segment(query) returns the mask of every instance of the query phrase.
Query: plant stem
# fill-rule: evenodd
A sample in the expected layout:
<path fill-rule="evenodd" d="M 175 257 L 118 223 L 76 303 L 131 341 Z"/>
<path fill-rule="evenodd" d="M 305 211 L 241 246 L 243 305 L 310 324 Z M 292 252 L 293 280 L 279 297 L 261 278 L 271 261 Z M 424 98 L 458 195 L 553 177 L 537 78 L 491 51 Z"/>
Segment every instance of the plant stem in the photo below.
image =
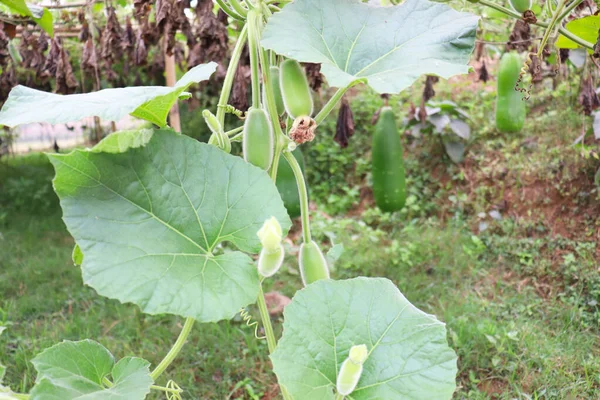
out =
<path fill-rule="evenodd" d="M 184 326 L 180 334 L 175 343 L 171 349 L 157 367 L 153 370 L 151 374 L 151 378 L 155 381 L 169 366 L 177 356 L 181 350 L 186 340 L 194 325 L 195 319 L 187 317 Z"/>
<path fill-rule="evenodd" d="M 219 6 L 226 14 L 235 19 L 242 21 L 244 21 L 244 18 L 235 12 L 230 8 L 227 5 L 223 0 L 216 0 L 216 1 Z"/>
<path fill-rule="evenodd" d="M 238 0 L 229 0 L 229 2 L 231 5 L 231 6 L 236 13 L 243 17 L 246 17 L 248 13 L 248 10 L 245 9 Z"/>
<path fill-rule="evenodd" d="M 564 36 L 581 46 L 589 49 L 593 49 L 593 44 L 575 35 L 567 30 L 563 27 L 559 25 L 558 31 Z M 516 12 L 487 0 L 479 0 L 479 3 L 485 6 L 492 8 L 505 14 L 516 19 L 522 19 L 522 15 L 520 15 Z M 534 25 L 546 28 L 550 25 L 546 22 L 537 21 Z"/>
<path fill-rule="evenodd" d="M 577 6 L 583 2 L 583 0 L 574 0 L 564 11 L 558 18 L 559 19 L 557 20 L 562 22 L 566 17 L 570 15 L 570 14 Z"/>
<path fill-rule="evenodd" d="M 257 303 L 265 332 L 266 339 L 268 344 L 269 354 L 271 354 L 274 352 L 276 345 L 276 341 L 270 317 L 266 303 L 262 286 L 262 280 L 259 286 L 259 294 Z"/>
<path fill-rule="evenodd" d="M 311 235 L 309 215 L 308 198 L 307 190 L 302 171 L 298 162 L 291 152 L 284 150 L 283 155 L 290 165 L 294 173 L 298 188 L 300 200 L 303 235 L 303 241 L 308 244 L 312 239 Z"/>
<path fill-rule="evenodd" d="M 236 135 L 239 133 L 243 131 L 244 127 L 243 125 L 239 127 L 226 132 L 225 133 L 226 135 L 231 137 L 232 136 Z"/>
<path fill-rule="evenodd" d="M 344 398 L 344 396 L 338 393 L 336 393 L 335 398 L 335 400 L 343 400 Z"/>
<path fill-rule="evenodd" d="M 238 40 L 232 53 L 231 57 L 219 100 L 217 110 L 217 117 L 222 127 L 224 127 L 225 111 L 225 107 L 227 106 L 229 99 L 231 90 L 241 55 L 247 38 L 248 32 L 247 24 L 245 25 L 239 35 Z"/>
<path fill-rule="evenodd" d="M 251 71 L 252 99 L 252 108 L 260 108 L 260 72 L 258 56 L 259 48 L 258 50 L 259 42 L 257 20 L 257 14 L 256 10 L 251 10 L 248 14 L 248 21 L 247 25 L 249 30 L 248 34 L 249 52 Z"/>
<path fill-rule="evenodd" d="M 364 82 L 364 79 L 358 79 L 353 81 L 345 87 L 339 88 L 333 96 L 329 100 L 320 111 L 314 119 L 317 125 L 321 124 L 336 106 L 346 92 L 348 90 L 352 87 L 360 83 Z"/>
<path fill-rule="evenodd" d="M 554 13 L 550 23 L 545 32 L 539 47 L 537 54 L 538 58 L 541 57 L 543 51 L 547 43 L 550 36 L 554 30 L 554 28 L 558 22 L 559 24 L 558 17 L 560 13 L 561 13 L 565 3 L 565 0 L 560 0 L 560 1 Z"/>

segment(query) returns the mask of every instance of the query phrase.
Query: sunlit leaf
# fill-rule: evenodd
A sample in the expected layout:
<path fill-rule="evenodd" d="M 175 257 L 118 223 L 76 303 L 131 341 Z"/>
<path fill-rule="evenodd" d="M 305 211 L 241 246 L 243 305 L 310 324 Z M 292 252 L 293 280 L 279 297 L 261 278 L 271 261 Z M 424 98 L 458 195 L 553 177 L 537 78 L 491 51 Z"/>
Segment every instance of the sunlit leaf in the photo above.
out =
<path fill-rule="evenodd" d="M 324 280 L 318 281 L 297 292 L 292 301 L 285 309 L 283 336 L 271 358 L 280 384 L 286 387 L 295 400 L 333 400 L 338 371 L 353 345 L 365 344 L 369 352 L 362 375 L 354 392 L 347 398 L 355 400 L 378 399 L 450 400 L 456 387 L 457 359 L 455 353 L 447 344 L 445 326 L 434 317 L 424 313 L 412 305 L 389 280 L 378 278 L 358 278 L 344 281 Z"/>
<path fill-rule="evenodd" d="M 422 0 L 408 0 L 401 5 L 392 7 L 383 7 L 363 3 L 358 0 L 296 0 L 269 19 L 262 41 L 263 46 L 285 56 L 304 62 L 321 63 L 323 73 L 332 87 L 343 87 L 362 77 L 379 93 L 397 93 L 408 87 L 423 74 L 437 75 L 445 78 L 469 72 L 468 62 L 473 49 L 478 17 L 468 13 L 458 12 L 446 5 Z"/>
<path fill-rule="evenodd" d="M 165 126 L 168 113 L 180 94 L 186 90 L 191 84 L 208 79 L 216 69 L 217 64 L 212 62 L 207 64 L 198 65 L 190 70 L 172 87 L 148 86 L 106 89 L 95 92 L 83 94 L 61 95 L 40 91 L 19 85 L 12 89 L 0 113 L 0 125 L 5 125 L 11 127 L 22 124 L 38 122 L 47 122 L 53 124 L 65 123 L 80 120 L 86 117 L 97 116 L 105 120 L 116 121 L 128 114 L 147 120 L 159 126 Z"/>

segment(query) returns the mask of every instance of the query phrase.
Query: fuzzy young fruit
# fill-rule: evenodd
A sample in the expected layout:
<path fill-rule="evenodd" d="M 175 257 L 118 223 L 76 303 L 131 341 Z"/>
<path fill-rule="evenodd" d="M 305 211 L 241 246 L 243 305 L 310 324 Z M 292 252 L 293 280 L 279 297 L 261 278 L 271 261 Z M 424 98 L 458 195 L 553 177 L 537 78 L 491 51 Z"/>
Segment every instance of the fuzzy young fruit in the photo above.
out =
<path fill-rule="evenodd" d="M 404 207 L 406 200 L 405 173 L 403 158 L 403 149 L 401 139 L 397 127 L 394 112 L 390 107 L 383 107 L 380 113 L 375 130 L 372 143 L 372 168 L 373 190 L 375 201 L 377 205 L 382 211 L 389 212 L 398 211 Z"/>
<path fill-rule="evenodd" d="M 495 116 L 497 129 L 501 132 L 506 133 L 510 133 L 519 132 L 523 127 L 526 115 L 526 103 L 522 98 L 522 94 L 514 89 L 520 74 L 523 61 L 519 54 L 515 52 L 504 53 L 501 59 L 498 70 L 496 107 Z"/>
<path fill-rule="evenodd" d="M 270 66 L 270 78 L 271 85 L 275 99 L 276 106 L 278 115 L 282 115 L 285 111 L 285 107 L 283 99 L 281 92 L 280 83 L 280 72 L 279 68 L 275 66 Z M 264 84 L 262 93 L 263 97 L 263 103 L 265 104 L 267 103 L 266 94 L 266 87 Z"/>
<path fill-rule="evenodd" d="M 308 243 L 303 243 L 300 248 L 299 253 L 299 264 L 302 280 L 305 286 L 306 286 L 320 279 L 329 279 L 330 277 L 327 262 L 323 254 L 318 246 L 313 240 Z"/>
<path fill-rule="evenodd" d="M 339 394 L 345 396 L 350 395 L 355 389 L 361 377 L 363 369 L 363 365 L 368 356 L 368 350 L 365 344 L 353 346 L 350 350 L 348 358 L 343 362 L 337 378 L 336 387 Z"/>
<path fill-rule="evenodd" d="M 205 109 L 202 114 L 207 125 L 212 133 L 211 137 L 209 139 L 208 143 L 215 146 L 220 148 L 228 153 L 232 152 L 231 151 L 231 142 L 229 138 L 225 133 L 221 125 L 216 116 L 209 111 L 210 110 Z"/>
<path fill-rule="evenodd" d="M 509 2 L 515 11 L 519 12 L 521 14 L 530 9 L 531 9 L 532 5 L 532 0 L 509 0 Z"/>
<path fill-rule="evenodd" d="M 293 119 L 305 116 L 311 116 L 313 111 L 313 101 L 310 89 L 304 70 L 298 62 L 289 58 L 281 64 L 280 71 L 280 85 L 281 93 L 287 113 Z"/>
<path fill-rule="evenodd" d="M 251 109 L 247 114 L 243 134 L 243 156 L 246 161 L 262 169 L 267 170 L 270 168 L 274 154 L 274 136 L 272 127 L 267 114 L 263 109 Z"/>
<path fill-rule="evenodd" d="M 279 244 L 275 250 L 268 251 L 264 247 L 260 253 L 258 263 L 258 271 L 260 275 L 266 278 L 271 276 L 275 274 L 280 268 L 283 262 L 284 258 L 284 249 L 282 244 Z"/>
<path fill-rule="evenodd" d="M 300 198 L 295 176 L 293 170 L 285 158 L 280 157 L 277 175 L 276 185 L 289 215 L 292 219 L 301 216 L 301 211 Z M 292 153 L 298 162 L 302 171 L 304 172 L 304 158 L 300 148 L 296 148 Z"/>

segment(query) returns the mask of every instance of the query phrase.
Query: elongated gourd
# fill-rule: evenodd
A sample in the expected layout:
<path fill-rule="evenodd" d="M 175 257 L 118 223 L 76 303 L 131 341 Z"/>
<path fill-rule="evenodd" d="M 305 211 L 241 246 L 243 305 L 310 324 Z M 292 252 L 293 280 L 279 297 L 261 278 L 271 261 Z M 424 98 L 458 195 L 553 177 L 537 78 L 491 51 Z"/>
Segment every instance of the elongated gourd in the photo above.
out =
<path fill-rule="evenodd" d="M 520 74 L 522 64 L 522 60 L 519 54 L 514 52 L 504 53 L 501 59 L 498 70 L 497 87 L 496 112 L 496 126 L 499 131 L 505 133 L 510 133 L 519 132 L 523 127 L 526 115 L 526 104 L 522 99 L 522 94 L 514 89 Z"/>
<path fill-rule="evenodd" d="M 510 3 L 514 10 L 522 14 L 526 11 L 532 8 L 532 1 L 530 0 L 509 0 Z"/>
<path fill-rule="evenodd" d="M 291 167 L 284 157 L 280 157 L 278 168 L 276 185 L 289 215 L 292 218 L 298 218 L 301 214 L 300 198 L 294 173 Z M 298 162 L 302 171 L 304 172 L 304 157 L 298 146 L 292 153 Z"/>
<path fill-rule="evenodd" d="M 278 115 L 282 115 L 285 111 L 285 107 L 283 99 L 281 92 L 280 83 L 280 69 L 276 66 L 270 66 L 270 81 L 274 96 Z M 263 85 L 263 103 L 266 104 L 267 102 L 265 91 L 267 86 Z"/>
<path fill-rule="evenodd" d="M 302 280 L 305 286 L 306 286 L 318 280 L 330 278 L 328 265 L 326 260 L 318 245 L 313 241 L 301 244 L 299 255 L 299 264 Z"/>
<path fill-rule="evenodd" d="M 305 116 L 311 116 L 313 111 L 313 101 L 308 82 L 304 70 L 298 62 L 289 58 L 281 64 L 280 71 L 280 88 L 286 111 L 292 119 Z"/>
<path fill-rule="evenodd" d="M 363 365 L 368 356 L 368 350 L 366 345 L 362 344 L 363 345 L 355 345 L 350 349 L 348 358 L 343 362 L 338 375 L 336 384 L 336 388 L 339 395 L 348 396 L 353 392 L 361 377 L 363 370 Z"/>
<path fill-rule="evenodd" d="M 251 109 L 247 114 L 243 132 L 243 156 L 246 161 L 256 166 L 265 170 L 269 169 L 271 165 L 274 153 L 274 134 L 267 113 L 261 109 Z"/>
<path fill-rule="evenodd" d="M 377 205 L 382 211 L 389 212 L 397 211 L 403 208 L 406 201 L 405 172 L 403 158 L 403 148 L 397 127 L 394 112 L 390 107 L 383 107 L 380 113 L 378 121 L 375 128 L 372 145 L 372 169 L 373 189 L 375 201 Z"/>

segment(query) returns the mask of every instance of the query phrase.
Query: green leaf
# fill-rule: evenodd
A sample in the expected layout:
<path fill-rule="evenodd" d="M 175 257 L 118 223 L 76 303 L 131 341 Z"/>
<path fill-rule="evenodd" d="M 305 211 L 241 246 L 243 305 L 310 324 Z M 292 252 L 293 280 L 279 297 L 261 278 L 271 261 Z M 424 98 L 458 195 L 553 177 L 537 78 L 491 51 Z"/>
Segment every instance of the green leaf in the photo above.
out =
<path fill-rule="evenodd" d="M 73 400 L 77 399 L 112 400 L 143 400 L 150 391 L 150 387 L 153 382 L 149 370 L 149 362 L 140 358 L 128 357 L 122 359 L 115 364 L 113 356 L 108 350 L 98 343 L 90 340 L 75 342 L 65 341 L 46 350 L 37 356 L 32 362 L 38 373 L 37 382 L 30 395 L 30 400 Z M 112 386 L 107 387 L 104 382 L 105 377 L 112 381 Z"/>
<path fill-rule="evenodd" d="M 378 93 L 397 93 L 408 87 L 422 74 L 434 74 L 445 78 L 468 72 L 467 64 L 473 49 L 478 17 L 468 13 L 458 12 L 445 5 L 424 0 L 408 0 L 399 6 L 383 7 L 361 3 L 360 0 L 296 0 L 270 18 L 263 36 L 262 45 L 278 53 L 302 62 L 322 63 L 322 71 L 331 87 L 344 87 L 356 79 L 364 78 Z"/>
<path fill-rule="evenodd" d="M 48 9 L 44 8 L 42 16 L 39 18 L 33 18 L 36 23 L 51 37 L 54 37 L 54 33 L 53 18 L 51 13 Z"/>
<path fill-rule="evenodd" d="M 568 31 L 585 40 L 591 43 L 596 43 L 598 39 L 600 24 L 600 15 L 591 15 L 568 22 L 565 27 Z M 556 42 L 556 47 L 558 48 L 573 49 L 581 47 L 580 45 L 561 34 Z M 593 50 L 589 50 L 590 54 Z"/>
<path fill-rule="evenodd" d="M 126 153 L 101 153 L 77 150 L 67 155 L 49 155 L 56 170 L 55 189 L 60 198 L 66 225 L 80 247 L 84 256 L 82 270 L 84 282 L 103 296 L 137 304 L 148 314 L 171 313 L 207 322 L 231 318 L 243 307 L 256 301 L 259 285 L 257 271 L 252 258 L 238 251 L 230 251 L 214 256 L 215 247 L 226 240 L 245 252 L 259 253 L 261 247 L 257 232 L 267 218 L 275 215 L 286 234 L 291 224 L 276 187 L 265 172 L 214 147 L 168 130 L 156 130 L 145 147 L 130 148 Z"/>
<path fill-rule="evenodd" d="M 74 247 L 72 254 L 72 260 L 75 266 L 80 266 L 83 262 L 83 254 L 80 247 L 76 244 Z"/>
<path fill-rule="evenodd" d="M 334 392 L 338 371 L 353 345 L 365 344 L 369 351 L 362 375 L 355 390 L 347 399 L 390 399 L 435 400 L 450 399 L 455 389 L 455 380 L 457 369 L 455 352 L 447 345 L 445 325 L 432 316 L 424 313 L 412 305 L 389 280 L 380 278 L 360 278 L 342 281 L 326 280 L 318 281 L 297 292 L 292 301 L 285 309 L 283 336 L 271 358 L 280 384 L 286 387 L 295 400 L 334 399 Z"/>
<path fill-rule="evenodd" d="M 103 153 L 123 153 L 130 149 L 142 147 L 146 145 L 151 139 L 154 133 L 154 129 L 140 129 L 138 130 L 122 131 L 111 134 L 102 140 L 91 149 L 92 152 Z"/>
<path fill-rule="evenodd" d="M 32 16 L 32 14 L 29 8 L 25 2 L 24 0 L 0 0 L 0 4 L 1 3 L 5 5 L 12 11 L 22 16 Z"/>
<path fill-rule="evenodd" d="M 19 85 L 12 89 L 0 113 L 0 125 L 5 125 L 11 127 L 22 124 L 40 122 L 47 122 L 53 124 L 65 123 L 80 120 L 86 117 L 97 116 L 102 119 L 116 121 L 128 114 L 145 119 L 159 126 L 165 126 L 168 112 L 179 96 L 183 92 L 192 84 L 208 79 L 216 69 L 216 63 L 212 62 L 194 67 L 179 80 L 174 87 L 164 87 L 154 86 L 107 89 L 85 94 L 61 95 L 40 91 Z"/>

